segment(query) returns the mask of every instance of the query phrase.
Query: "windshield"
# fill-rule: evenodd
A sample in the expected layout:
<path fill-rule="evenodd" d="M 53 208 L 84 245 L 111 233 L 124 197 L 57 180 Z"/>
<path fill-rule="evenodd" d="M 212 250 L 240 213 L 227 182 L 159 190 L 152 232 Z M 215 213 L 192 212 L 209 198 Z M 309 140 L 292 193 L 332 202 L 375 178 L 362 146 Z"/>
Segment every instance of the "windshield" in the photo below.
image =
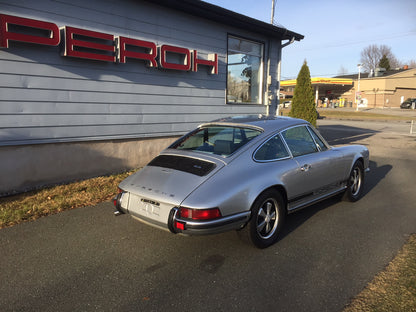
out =
<path fill-rule="evenodd" d="M 171 148 L 181 150 L 187 150 L 220 155 L 226 157 L 232 154 L 238 149 L 246 144 L 255 137 L 262 133 L 261 131 L 249 128 L 234 127 L 228 126 L 210 126 L 197 129 L 180 139 L 169 147 Z"/>

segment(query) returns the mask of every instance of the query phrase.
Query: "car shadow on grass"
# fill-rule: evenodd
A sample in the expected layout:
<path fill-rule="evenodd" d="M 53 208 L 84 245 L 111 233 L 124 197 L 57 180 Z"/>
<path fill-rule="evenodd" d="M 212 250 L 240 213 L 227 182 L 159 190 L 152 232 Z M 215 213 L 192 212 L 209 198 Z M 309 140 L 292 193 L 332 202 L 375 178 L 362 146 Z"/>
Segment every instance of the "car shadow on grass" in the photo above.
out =
<path fill-rule="evenodd" d="M 299 227 L 306 222 L 317 213 L 341 202 L 342 202 L 342 194 L 341 194 L 317 203 L 299 211 L 293 213 L 287 216 L 285 225 L 281 232 L 279 236 L 278 241 L 283 239 Z M 371 160 L 369 165 L 370 169 L 370 172 L 366 174 L 365 182 L 363 192 L 363 197 L 372 192 L 381 181 L 386 178 L 390 171 L 392 170 L 393 166 L 388 164 L 378 166 L 377 162 Z M 350 203 L 353 205 L 356 203 Z"/>

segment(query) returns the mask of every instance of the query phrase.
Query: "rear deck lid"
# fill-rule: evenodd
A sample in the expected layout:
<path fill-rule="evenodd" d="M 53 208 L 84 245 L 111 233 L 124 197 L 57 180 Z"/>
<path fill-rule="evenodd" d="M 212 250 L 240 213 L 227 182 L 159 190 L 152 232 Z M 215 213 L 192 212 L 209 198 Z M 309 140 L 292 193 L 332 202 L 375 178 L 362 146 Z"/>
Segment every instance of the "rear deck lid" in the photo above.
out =
<path fill-rule="evenodd" d="M 148 165 L 136 173 L 126 179 L 120 184 L 120 188 L 145 198 L 161 202 L 178 205 L 193 191 L 224 166 L 224 163 L 216 159 L 209 160 L 177 155 L 162 154 L 153 159 Z"/>

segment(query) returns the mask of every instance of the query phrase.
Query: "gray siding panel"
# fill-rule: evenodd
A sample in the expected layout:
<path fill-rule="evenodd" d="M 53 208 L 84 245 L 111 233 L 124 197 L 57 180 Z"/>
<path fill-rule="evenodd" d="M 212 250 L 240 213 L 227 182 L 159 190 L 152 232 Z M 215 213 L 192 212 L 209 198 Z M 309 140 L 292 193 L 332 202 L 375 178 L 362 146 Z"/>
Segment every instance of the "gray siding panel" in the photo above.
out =
<path fill-rule="evenodd" d="M 9 49 L 0 49 L 0 145 L 11 145 L 115 139 L 157 137 L 183 134 L 203 122 L 229 115 L 256 114 L 266 112 L 264 105 L 229 105 L 225 104 L 227 39 L 229 33 L 267 42 L 261 35 L 220 25 L 204 19 L 200 19 L 147 2 L 135 1 L 75 0 L 47 1 L 11 1 L 0 0 L 0 13 L 37 19 L 55 23 L 60 27 L 70 26 L 154 42 L 158 45 L 169 44 L 197 50 L 199 58 L 206 58 L 209 53 L 218 53 L 219 75 L 210 75 L 202 66 L 198 72 L 183 72 L 150 68 L 140 61 L 128 59 L 125 64 L 79 59 L 61 56 L 60 48 L 15 42 L 11 42 Z M 274 61 L 277 56 L 278 44 L 273 44 L 271 53 Z M 273 67 L 270 74 L 275 75 Z"/>

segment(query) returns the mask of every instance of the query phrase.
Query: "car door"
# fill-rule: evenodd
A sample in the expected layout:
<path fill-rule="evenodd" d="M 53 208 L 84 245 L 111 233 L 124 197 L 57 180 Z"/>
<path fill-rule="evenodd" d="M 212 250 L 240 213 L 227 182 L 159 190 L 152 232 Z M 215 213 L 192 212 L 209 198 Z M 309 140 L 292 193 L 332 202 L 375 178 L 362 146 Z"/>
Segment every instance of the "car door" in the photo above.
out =
<path fill-rule="evenodd" d="M 293 210 L 319 199 L 339 190 L 342 176 L 344 171 L 344 165 L 341 161 L 341 153 L 328 147 L 311 128 L 305 125 L 290 128 L 282 132 L 282 136 L 291 152 L 293 159 L 297 162 L 298 168 L 293 174 L 291 187 L 287 189 L 288 197 L 289 210 Z"/>

